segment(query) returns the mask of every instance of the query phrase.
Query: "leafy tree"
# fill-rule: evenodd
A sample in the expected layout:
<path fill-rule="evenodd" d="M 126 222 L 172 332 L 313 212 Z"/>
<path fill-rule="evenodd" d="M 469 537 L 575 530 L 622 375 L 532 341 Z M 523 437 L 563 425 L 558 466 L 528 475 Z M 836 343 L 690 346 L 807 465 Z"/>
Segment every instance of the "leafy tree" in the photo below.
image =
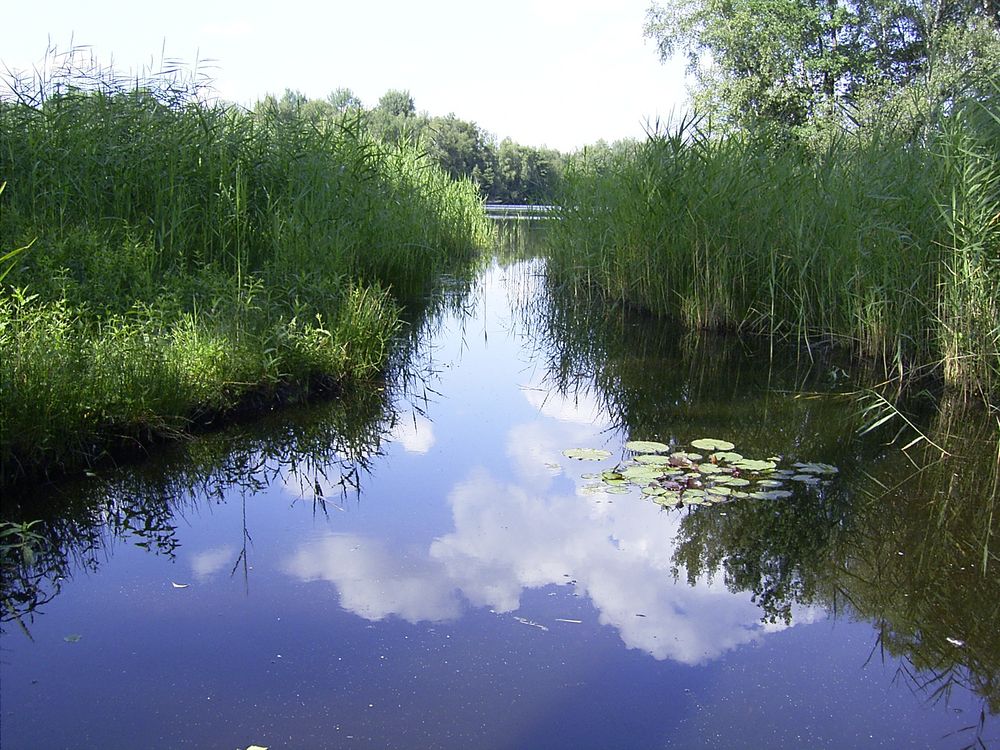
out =
<path fill-rule="evenodd" d="M 350 111 L 363 109 L 363 103 L 354 93 L 351 89 L 342 87 L 334 90 L 327 96 L 327 101 L 337 113 L 344 113 Z"/>
<path fill-rule="evenodd" d="M 380 97 L 376 110 L 391 116 L 411 117 L 416 114 L 415 101 L 408 91 L 391 89 Z"/>
<path fill-rule="evenodd" d="M 424 141 L 428 155 L 454 178 L 471 177 L 484 191 L 493 187 L 496 161 L 496 152 L 491 136 L 472 122 L 460 120 L 452 113 L 445 117 L 436 117 L 431 119 L 426 130 Z"/>
<path fill-rule="evenodd" d="M 857 120 L 863 104 L 874 110 L 886 102 L 917 98 L 924 100 L 924 109 L 946 106 L 953 99 L 975 90 L 997 67 L 1000 2 L 993 0 L 682 0 L 666 0 L 649 8 L 645 33 L 656 41 L 663 59 L 684 52 L 696 82 L 695 102 L 725 125 L 736 127 L 770 126 L 792 134 L 823 119 L 838 121 Z"/>

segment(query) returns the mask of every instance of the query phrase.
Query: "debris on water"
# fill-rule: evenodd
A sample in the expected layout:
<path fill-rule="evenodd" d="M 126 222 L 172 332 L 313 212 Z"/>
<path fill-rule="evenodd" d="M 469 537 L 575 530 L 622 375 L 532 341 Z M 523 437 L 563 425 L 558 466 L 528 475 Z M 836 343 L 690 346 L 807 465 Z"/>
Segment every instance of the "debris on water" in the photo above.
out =
<path fill-rule="evenodd" d="M 174 588 L 181 589 L 189 587 L 190 584 L 183 583 L 171 582 L 172 587 Z"/>
<path fill-rule="evenodd" d="M 946 637 L 946 641 L 952 645 L 956 647 L 965 647 L 965 641 L 957 639 L 950 637 Z"/>
<path fill-rule="evenodd" d="M 555 618 L 555 621 L 560 622 L 576 624 L 582 624 L 582 620 L 577 619 L 559 618 Z"/>
<path fill-rule="evenodd" d="M 525 618 L 518 616 L 514 616 L 514 619 L 522 624 L 534 627 L 544 631 L 548 631 L 550 629 L 546 626 L 541 624 Z"/>
<path fill-rule="evenodd" d="M 77 643 L 82 639 L 82 635 L 78 634 L 71 634 L 64 637 L 64 641 L 68 643 Z"/>

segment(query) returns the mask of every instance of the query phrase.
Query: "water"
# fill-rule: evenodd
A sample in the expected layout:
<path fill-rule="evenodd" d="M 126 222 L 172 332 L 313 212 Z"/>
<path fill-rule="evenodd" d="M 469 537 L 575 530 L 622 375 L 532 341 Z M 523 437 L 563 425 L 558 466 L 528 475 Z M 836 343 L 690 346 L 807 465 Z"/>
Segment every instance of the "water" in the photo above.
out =
<path fill-rule="evenodd" d="M 765 349 L 736 342 L 682 340 L 667 327 L 604 308 L 578 307 L 553 297 L 537 260 L 494 263 L 456 310 L 425 326 L 425 339 L 411 355 L 407 382 L 350 409 L 330 403 L 205 438 L 147 463 L 60 489 L 68 508 L 47 518 L 49 541 L 28 564 L 5 570 L 5 596 L 20 619 L 6 615 L 1 648 L 3 748 L 266 747 L 870 748 L 994 746 L 997 742 L 997 583 L 976 570 L 981 549 L 962 535 L 977 517 L 940 521 L 926 498 L 939 490 L 929 469 L 915 485 L 898 448 L 856 438 L 856 412 L 841 395 L 845 371 L 837 365 L 773 364 Z M 750 456 L 833 463 L 841 471 L 820 485 L 801 485 L 792 497 L 667 511 L 640 495 L 593 492 L 583 475 L 615 466 L 629 438 L 672 440 L 684 445 L 700 437 L 729 438 Z M 607 448 L 613 458 L 592 465 L 563 456 L 572 447 Z M 870 477 L 910 481 L 901 490 L 873 492 Z"/>

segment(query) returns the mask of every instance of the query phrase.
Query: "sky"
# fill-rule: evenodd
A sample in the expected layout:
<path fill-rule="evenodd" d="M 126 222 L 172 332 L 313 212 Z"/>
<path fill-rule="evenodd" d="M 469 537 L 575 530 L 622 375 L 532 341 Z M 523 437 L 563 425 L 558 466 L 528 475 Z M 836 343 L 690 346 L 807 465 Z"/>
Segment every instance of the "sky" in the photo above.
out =
<path fill-rule="evenodd" d="M 212 77 L 218 97 L 248 105 L 267 94 L 295 88 L 311 98 L 322 98 L 338 87 L 349 88 L 370 108 L 387 89 L 409 89 L 419 111 L 471 120 L 500 139 L 509 137 L 521 144 L 571 150 L 598 141 L 642 136 L 650 123 L 681 113 L 686 97 L 682 62 L 661 63 L 654 44 L 642 34 L 649 0 L 508 0 L 502 3 L 483 3 L 472 0 L 397 0 L 308 3 L 297 0 L 213 0 L 142 3 L 105 0 L 47 0 L 43 3 L 12 3 L 5 10 L 0 36 L 0 70 L 29 70 L 41 63 L 50 44 L 64 52 L 73 45 L 87 45 L 99 61 L 123 72 L 139 71 L 165 56 L 198 65 Z"/>

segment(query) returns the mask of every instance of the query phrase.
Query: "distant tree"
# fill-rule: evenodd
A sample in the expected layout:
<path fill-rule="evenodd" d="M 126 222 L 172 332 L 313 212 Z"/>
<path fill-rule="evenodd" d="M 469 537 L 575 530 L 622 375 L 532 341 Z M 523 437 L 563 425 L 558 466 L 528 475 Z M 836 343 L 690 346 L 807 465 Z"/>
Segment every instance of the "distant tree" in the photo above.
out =
<path fill-rule="evenodd" d="M 414 100 L 409 91 L 392 89 L 385 92 L 379 100 L 376 110 L 391 116 L 411 117 L 416 114 L 416 109 Z"/>
<path fill-rule="evenodd" d="M 354 110 L 359 110 L 363 109 L 363 104 L 350 88 L 337 88 L 328 95 L 327 101 L 338 114 Z"/>
<path fill-rule="evenodd" d="M 425 131 L 423 141 L 429 157 L 436 162 L 454 178 L 471 177 L 486 194 L 493 187 L 496 162 L 496 151 L 491 136 L 474 123 L 459 119 L 452 113 L 445 117 L 437 117 L 431 118 Z"/>

